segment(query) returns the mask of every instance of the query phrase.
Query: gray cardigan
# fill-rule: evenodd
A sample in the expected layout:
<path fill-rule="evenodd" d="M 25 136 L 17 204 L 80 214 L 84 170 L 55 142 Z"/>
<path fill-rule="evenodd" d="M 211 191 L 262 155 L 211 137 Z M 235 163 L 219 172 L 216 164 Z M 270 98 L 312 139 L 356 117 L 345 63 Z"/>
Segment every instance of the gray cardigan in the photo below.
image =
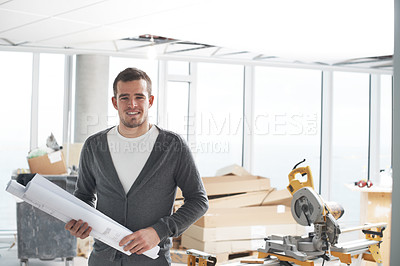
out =
<path fill-rule="evenodd" d="M 107 141 L 107 133 L 111 128 L 90 136 L 86 141 L 81 152 L 78 181 L 74 195 L 94 207 L 97 195 L 96 208 L 119 223 L 134 231 L 151 226 L 155 229 L 160 238 L 160 257 L 164 256 L 166 261 L 170 263 L 169 249 L 172 245 L 171 238 L 181 235 L 187 228 L 204 214 L 208 208 L 208 202 L 205 190 L 189 148 L 179 135 L 159 128 L 159 134 L 149 157 L 138 177 L 126 195 L 112 161 Z M 94 254 L 108 260 L 114 261 L 127 256 L 97 240 L 94 245 Z M 183 206 L 173 213 L 173 205 L 175 198 L 177 186 L 181 189 L 185 200 Z M 143 262 L 147 259 L 152 260 L 145 256 L 133 254 L 129 260 L 135 260 Z"/>

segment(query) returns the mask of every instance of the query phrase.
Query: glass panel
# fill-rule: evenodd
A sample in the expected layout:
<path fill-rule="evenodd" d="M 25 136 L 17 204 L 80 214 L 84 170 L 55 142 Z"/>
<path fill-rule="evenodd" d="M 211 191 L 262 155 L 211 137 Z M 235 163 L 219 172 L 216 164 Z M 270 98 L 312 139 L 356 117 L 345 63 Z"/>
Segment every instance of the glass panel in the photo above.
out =
<path fill-rule="evenodd" d="M 168 61 L 168 74 L 171 75 L 189 75 L 190 73 L 190 66 L 189 62 L 185 61 Z"/>
<path fill-rule="evenodd" d="M 168 82 L 167 86 L 168 86 L 166 98 L 166 103 L 165 101 L 167 111 L 166 118 L 166 128 L 182 136 L 187 141 L 187 126 L 188 112 L 189 86 L 189 82 Z"/>
<path fill-rule="evenodd" d="M 392 120 L 392 75 L 381 75 L 381 103 L 380 130 L 380 169 L 385 170 L 385 172 L 381 172 L 380 185 L 385 186 L 391 186 L 392 182 L 390 178 L 391 174 L 391 160 Z"/>
<path fill-rule="evenodd" d="M 52 132 L 59 145 L 63 145 L 63 116 L 64 82 L 64 66 L 65 56 L 58 54 L 40 54 L 39 85 L 39 107 L 38 130 L 38 147 L 46 147 L 46 139 Z"/>
<path fill-rule="evenodd" d="M 157 123 L 157 119 L 158 85 L 158 61 L 130 58 L 110 57 L 109 94 L 108 117 L 108 125 L 111 126 L 118 124 L 118 113 L 114 108 L 112 104 L 111 99 L 113 96 L 113 83 L 116 77 L 120 72 L 129 67 L 135 67 L 145 71 L 150 78 L 152 82 L 152 94 L 155 98 L 152 106 L 149 110 L 149 119 L 150 123 L 155 124 Z"/>
<path fill-rule="evenodd" d="M 230 165 L 235 164 L 242 165 L 243 114 L 243 66 L 205 63 L 198 63 L 196 110 L 196 132 L 189 132 L 196 135 L 196 140 L 195 146 L 191 147 L 196 159 L 201 176 L 214 176 L 217 170 Z"/>
<path fill-rule="evenodd" d="M 331 190 L 331 200 L 338 202 L 344 207 L 345 213 L 338 222 L 353 226 L 359 224 L 360 212 L 360 193 L 351 191 L 345 184 L 353 185 L 356 180 L 367 179 L 368 171 L 368 148 L 369 126 L 369 75 L 363 73 L 335 72 L 333 80 L 333 119 L 332 144 L 333 150 Z"/>
<path fill-rule="evenodd" d="M 30 148 L 31 99 L 32 77 L 32 53 L 8 52 L 0 51 L 0 71 L 1 75 L 0 82 L 2 103 L 0 106 L 0 124 L 4 126 L 0 132 L 0 185 L 3 189 L 0 190 L 0 230 L 8 229 L 16 230 L 16 212 L 15 199 L 8 193 L 4 189 L 11 178 L 13 171 L 19 168 L 28 168 L 26 157 Z"/>
<path fill-rule="evenodd" d="M 319 181 L 320 154 L 321 80 L 321 72 L 316 70 L 262 67 L 255 67 L 255 98 L 254 109 L 255 113 L 254 122 L 253 168 L 255 174 L 270 178 L 272 186 L 278 189 L 285 189 L 288 184 L 288 175 L 295 165 L 302 160 L 307 161 L 299 166 L 310 166 L 313 175 L 314 185 L 318 193 Z"/>

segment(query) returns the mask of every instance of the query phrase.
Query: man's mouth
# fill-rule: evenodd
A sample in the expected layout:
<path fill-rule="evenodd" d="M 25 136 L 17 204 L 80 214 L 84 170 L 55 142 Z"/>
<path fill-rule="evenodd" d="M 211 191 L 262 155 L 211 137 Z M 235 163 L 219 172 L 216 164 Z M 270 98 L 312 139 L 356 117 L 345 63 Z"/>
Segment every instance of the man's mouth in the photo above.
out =
<path fill-rule="evenodd" d="M 134 115 L 139 114 L 139 112 L 127 112 L 128 115 Z"/>

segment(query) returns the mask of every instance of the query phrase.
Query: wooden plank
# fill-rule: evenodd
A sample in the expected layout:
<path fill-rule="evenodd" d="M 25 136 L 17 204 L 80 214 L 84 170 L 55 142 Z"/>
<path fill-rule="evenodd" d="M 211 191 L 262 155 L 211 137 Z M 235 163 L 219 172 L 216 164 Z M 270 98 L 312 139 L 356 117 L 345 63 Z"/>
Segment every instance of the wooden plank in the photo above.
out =
<path fill-rule="evenodd" d="M 270 235 L 276 234 L 289 235 L 304 235 L 306 232 L 305 227 L 295 223 L 291 224 L 260 225 L 241 226 L 229 227 L 220 227 L 212 228 L 202 227 L 195 225 L 191 225 L 183 234 L 191 237 L 198 240 L 203 241 L 221 241 L 236 240 L 253 239 L 257 239 L 264 238 Z"/>
<path fill-rule="evenodd" d="M 251 192 L 256 191 L 260 191 L 270 189 L 270 179 L 265 177 L 257 176 L 239 176 L 229 175 L 227 176 L 203 177 L 202 179 L 208 196 L 230 194 Z M 178 187 L 176 198 L 179 199 L 184 198 L 181 191 Z"/>
<path fill-rule="evenodd" d="M 249 172 L 242 167 L 236 164 L 233 164 L 217 170 L 216 174 L 217 176 L 232 175 L 242 176 L 245 175 L 251 175 Z"/>
<path fill-rule="evenodd" d="M 264 199 L 261 205 L 263 206 L 276 205 L 280 205 L 291 206 L 291 202 L 293 197 L 291 193 L 286 189 L 282 189 L 284 190 L 274 190 L 270 192 L 265 200 Z"/>
<path fill-rule="evenodd" d="M 257 250 L 259 248 L 263 248 L 265 245 L 265 239 L 240 240 L 220 241 L 214 241 L 216 242 L 210 241 L 206 242 L 195 239 L 190 237 L 186 235 L 182 235 L 182 246 L 185 248 L 191 248 L 213 254 L 230 253 L 235 253 L 243 251 L 253 250 Z"/>
<path fill-rule="evenodd" d="M 195 226 L 196 225 L 203 227 L 214 227 L 235 226 L 258 225 L 283 224 L 287 224 L 296 223 L 292 216 L 290 208 L 283 205 L 279 205 L 277 206 L 261 206 L 255 207 L 233 208 L 210 208 L 205 215 L 195 222 Z"/>
<path fill-rule="evenodd" d="M 271 187 L 270 189 L 253 192 L 250 192 L 242 194 L 214 199 L 209 200 L 209 204 L 210 208 L 236 208 L 241 207 L 252 206 L 256 205 L 257 206 L 262 205 L 262 204 L 273 190 Z"/>

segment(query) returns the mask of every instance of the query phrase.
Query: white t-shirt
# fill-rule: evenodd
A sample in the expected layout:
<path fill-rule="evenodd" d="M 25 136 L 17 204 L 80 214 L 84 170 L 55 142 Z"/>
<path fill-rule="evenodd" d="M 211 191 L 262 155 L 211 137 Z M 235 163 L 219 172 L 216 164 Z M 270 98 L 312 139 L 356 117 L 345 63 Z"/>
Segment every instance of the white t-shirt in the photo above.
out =
<path fill-rule="evenodd" d="M 116 126 L 107 133 L 108 144 L 112 160 L 121 183 L 126 193 L 128 192 L 140 173 L 151 153 L 159 133 L 159 130 L 153 125 L 148 132 L 141 136 L 136 138 L 126 138 L 119 133 Z"/>

